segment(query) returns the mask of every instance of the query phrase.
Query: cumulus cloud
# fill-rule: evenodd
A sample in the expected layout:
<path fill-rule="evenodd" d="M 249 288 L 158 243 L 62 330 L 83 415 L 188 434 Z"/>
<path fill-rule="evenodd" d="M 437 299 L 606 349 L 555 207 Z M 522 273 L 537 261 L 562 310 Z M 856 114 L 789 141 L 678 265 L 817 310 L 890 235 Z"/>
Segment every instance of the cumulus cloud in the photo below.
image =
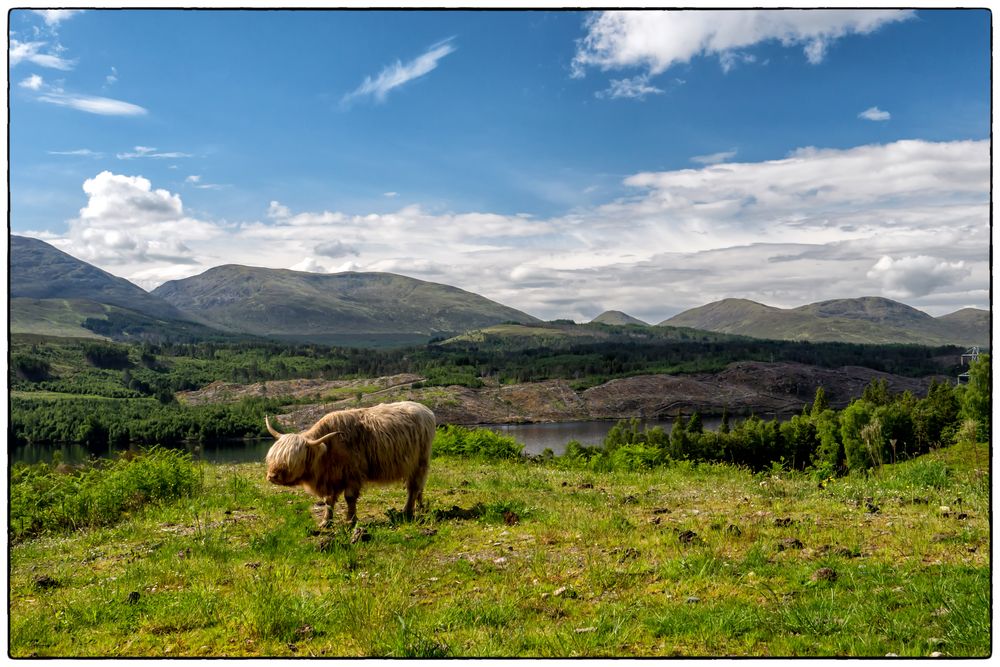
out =
<path fill-rule="evenodd" d="M 186 216 L 180 196 L 163 189 L 154 189 L 150 181 L 140 176 L 121 175 L 104 171 L 83 183 L 83 190 L 87 197 L 87 205 L 80 210 L 77 218 L 70 221 L 67 245 L 75 255 L 99 265 L 130 265 L 139 269 L 150 263 L 192 264 L 197 262 L 189 244 L 216 238 L 220 232 L 216 225 Z"/>
<path fill-rule="evenodd" d="M 31 10 L 36 14 L 41 16 L 47 26 L 52 27 L 57 27 L 63 21 L 75 15 L 83 12 L 85 10 L 65 9 L 45 9 L 41 10 Z"/>
<path fill-rule="evenodd" d="M 378 102 L 383 102 L 390 91 L 408 82 L 421 77 L 436 69 L 440 60 L 457 49 L 453 44 L 453 38 L 449 38 L 431 46 L 428 50 L 416 58 L 404 64 L 399 60 L 383 69 L 375 78 L 367 77 L 358 88 L 342 97 L 342 104 L 347 105 L 356 99 L 370 96 Z"/>
<path fill-rule="evenodd" d="M 388 271 L 457 286 L 544 318 L 590 319 L 604 309 L 620 310 L 654 323 L 684 309 L 727 297 L 748 298 L 784 308 L 834 298 L 884 294 L 939 315 L 971 303 L 988 308 L 990 167 L 989 141 L 930 142 L 904 141 L 842 149 L 804 148 L 770 161 L 708 164 L 691 169 L 635 173 L 624 180 L 626 196 L 548 218 L 480 212 L 443 212 L 412 204 L 387 213 L 355 214 L 329 210 L 297 211 L 275 200 L 261 211 L 261 220 L 216 225 L 187 216 L 179 195 L 155 188 L 144 178 L 103 173 L 84 186 L 89 200 L 61 248 L 90 261 L 97 257 L 116 273 L 146 286 L 227 263 L 318 271 Z M 173 254 L 178 261 L 158 259 Z"/>
<path fill-rule="evenodd" d="M 891 118 L 891 114 L 886 111 L 880 110 L 877 106 L 873 106 L 859 113 L 857 117 L 872 121 L 886 121 Z"/>
<path fill-rule="evenodd" d="M 44 82 L 42 77 L 36 74 L 32 74 L 32 75 L 21 81 L 18 85 L 23 88 L 36 91 L 40 90 L 43 86 Z"/>
<path fill-rule="evenodd" d="M 954 285 L 970 275 L 971 271 L 963 261 L 949 262 L 936 257 L 924 255 L 902 257 L 897 259 L 884 254 L 867 274 L 868 277 L 881 283 L 884 293 L 889 296 L 899 298 L 920 297 L 942 288 Z"/>
<path fill-rule="evenodd" d="M 596 67 L 602 70 L 642 67 L 651 75 L 656 75 L 677 64 L 685 63 L 698 56 L 719 56 L 722 68 L 730 68 L 740 60 L 746 62 L 754 56 L 738 51 L 766 41 L 778 41 L 784 46 L 801 46 L 808 61 L 813 64 L 821 63 L 831 43 L 849 34 L 869 34 L 886 24 L 909 19 L 915 14 L 909 10 L 823 10 L 730 10 L 722 11 L 688 10 L 610 11 L 593 14 L 586 22 L 587 33 L 578 43 L 572 65 L 574 77 L 583 76 L 587 68 Z"/>
<path fill-rule="evenodd" d="M 318 263 L 315 258 L 309 257 L 287 268 L 292 269 L 290 270 L 318 273 L 327 273 L 328 271 L 326 267 Z"/>
<path fill-rule="evenodd" d="M 346 244 L 341 241 L 337 240 L 336 241 L 320 243 L 315 248 L 316 254 L 332 258 L 336 258 L 351 255 L 358 256 L 359 252 L 357 248 Z"/>

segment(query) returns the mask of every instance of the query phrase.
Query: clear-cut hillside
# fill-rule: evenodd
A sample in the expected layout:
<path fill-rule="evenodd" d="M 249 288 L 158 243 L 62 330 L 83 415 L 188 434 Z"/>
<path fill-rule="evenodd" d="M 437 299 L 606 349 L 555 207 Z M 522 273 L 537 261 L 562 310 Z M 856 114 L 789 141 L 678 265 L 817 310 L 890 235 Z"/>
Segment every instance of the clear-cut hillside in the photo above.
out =
<path fill-rule="evenodd" d="M 217 327 L 230 331 L 295 340 L 331 343 L 342 341 L 344 336 L 373 335 L 399 336 L 413 341 L 462 332 L 504 322 L 537 323 L 536 318 L 472 293 L 454 287 L 387 273 L 346 273 L 323 274 L 225 264 L 190 278 L 163 283 L 153 294 Z"/>
<path fill-rule="evenodd" d="M 840 299 L 821 302 L 790 309 L 777 308 L 744 299 L 726 299 L 686 311 L 664 321 L 659 325 L 682 326 L 711 331 L 782 340 L 832 341 L 879 344 L 903 343 L 933 345 L 989 345 L 989 312 L 969 308 L 937 318 L 905 304 L 879 297 L 864 297 L 852 299 Z"/>

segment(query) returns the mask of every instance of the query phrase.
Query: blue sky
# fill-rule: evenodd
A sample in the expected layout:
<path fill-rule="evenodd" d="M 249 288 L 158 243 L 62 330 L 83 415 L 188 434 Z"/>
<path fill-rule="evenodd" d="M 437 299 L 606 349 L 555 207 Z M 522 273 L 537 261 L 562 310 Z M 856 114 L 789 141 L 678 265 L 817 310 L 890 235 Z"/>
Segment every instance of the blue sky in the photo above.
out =
<path fill-rule="evenodd" d="M 587 319 L 614 308 L 652 322 L 715 299 L 739 296 L 786 308 L 827 298 L 884 295 L 941 315 L 964 306 L 989 307 L 989 13 L 982 11 L 685 12 L 471 11 L 89 11 L 47 14 L 19 9 L 10 13 L 10 230 L 35 236 L 147 288 L 227 262 L 314 271 L 384 270 L 463 287 L 544 318 Z"/>

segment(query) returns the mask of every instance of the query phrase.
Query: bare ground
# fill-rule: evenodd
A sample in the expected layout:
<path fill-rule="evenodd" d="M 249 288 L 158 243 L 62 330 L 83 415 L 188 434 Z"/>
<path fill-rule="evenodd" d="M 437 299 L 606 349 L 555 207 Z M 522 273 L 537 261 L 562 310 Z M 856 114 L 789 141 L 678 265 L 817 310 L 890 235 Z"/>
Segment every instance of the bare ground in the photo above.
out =
<path fill-rule="evenodd" d="M 346 381 L 306 380 L 277 381 L 244 385 L 216 382 L 200 390 L 179 394 L 179 401 L 189 404 L 235 401 L 248 396 L 286 396 L 300 400 L 317 399 L 312 403 L 289 406 L 287 413 L 277 416 L 287 428 L 306 428 L 327 412 L 397 400 L 413 400 L 425 403 L 435 411 L 439 423 L 466 424 L 595 420 L 629 418 L 663 418 L 680 413 L 720 414 L 725 408 L 732 414 L 789 414 L 801 410 L 803 405 L 811 403 L 817 388 L 822 386 L 832 407 L 842 407 L 858 396 L 872 379 L 886 379 L 891 393 L 907 391 L 924 396 L 931 378 L 909 378 L 853 366 L 831 369 L 793 363 L 735 362 L 721 372 L 684 375 L 648 375 L 617 379 L 583 391 L 575 391 L 565 379 L 473 389 L 459 386 L 413 388 L 423 378 L 410 374 Z"/>

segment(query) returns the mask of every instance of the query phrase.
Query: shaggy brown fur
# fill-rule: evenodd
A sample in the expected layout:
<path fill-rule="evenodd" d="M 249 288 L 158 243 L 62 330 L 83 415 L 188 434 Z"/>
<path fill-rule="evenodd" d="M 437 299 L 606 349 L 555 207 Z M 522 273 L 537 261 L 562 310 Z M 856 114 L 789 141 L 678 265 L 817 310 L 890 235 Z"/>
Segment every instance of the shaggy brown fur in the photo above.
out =
<path fill-rule="evenodd" d="M 267 481 L 286 486 L 302 486 L 326 501 L 325 523 L 332 519 L 332 508 L 342 492 L 347 504 L 347 518 L 352 523 L 356 521 L 356 502 L 362 488 L 366 483 L 386 483 L 406 480 L 408 496 L 403 515 L 411 518 L 415 504 L 423 502 L 422 493 L 428 472 L 431 447 L 435 432 L 435 417 L 432 411 L 421 404 L 408 401 L 329 413 L 306 431 L 281 435 L 268 425 L 269 430 L 278 438 L 267 454 Z"/>

